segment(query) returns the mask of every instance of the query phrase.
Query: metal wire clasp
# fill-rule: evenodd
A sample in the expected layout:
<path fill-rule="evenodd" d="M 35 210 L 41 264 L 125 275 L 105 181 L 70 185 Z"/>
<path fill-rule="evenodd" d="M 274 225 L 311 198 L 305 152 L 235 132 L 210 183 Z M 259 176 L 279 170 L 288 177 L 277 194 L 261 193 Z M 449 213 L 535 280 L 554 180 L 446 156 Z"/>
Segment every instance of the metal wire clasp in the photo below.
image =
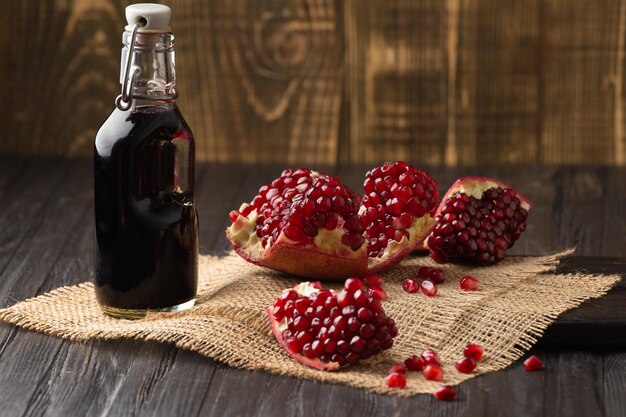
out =
<path fill-rule="evenodd" d="M 125 111 L 131 108 L 133 96 L 133 86 L 135 78 L 141 71 L 137 65 L 132 64 L 134 53 L 136 37 L 139 28 L 145 26 L 145 22 L 138 21 L 132 28 L 129 47 L 129 51 L 126 58 L 123 82 L 121 88 L 121 94 L 116 97 L 115 104 L 120 111 Z"/>

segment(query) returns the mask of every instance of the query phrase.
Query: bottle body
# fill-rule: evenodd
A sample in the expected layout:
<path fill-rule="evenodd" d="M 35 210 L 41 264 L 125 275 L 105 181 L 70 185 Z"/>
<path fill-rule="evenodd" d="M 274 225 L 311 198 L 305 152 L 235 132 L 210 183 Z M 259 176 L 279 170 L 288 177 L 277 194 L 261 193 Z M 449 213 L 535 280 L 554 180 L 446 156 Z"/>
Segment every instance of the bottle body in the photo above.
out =
<path fill-rule="evenodd" d="M 105 312 L 119 317 L 132 318 L 143 316 L 147 310 L 173 311 L 193 306 L 197 287 L 198 225 L 194 199 L 194 168 L 195 148 L 192 134 L 174 101 L 150 101 L 136 100 L 131 109 L 124 111 L 116 109 L 102 126 L 96 138 L 94 155 L 95 241 L 95 264 L 94 281 L 97 300 Z"/>

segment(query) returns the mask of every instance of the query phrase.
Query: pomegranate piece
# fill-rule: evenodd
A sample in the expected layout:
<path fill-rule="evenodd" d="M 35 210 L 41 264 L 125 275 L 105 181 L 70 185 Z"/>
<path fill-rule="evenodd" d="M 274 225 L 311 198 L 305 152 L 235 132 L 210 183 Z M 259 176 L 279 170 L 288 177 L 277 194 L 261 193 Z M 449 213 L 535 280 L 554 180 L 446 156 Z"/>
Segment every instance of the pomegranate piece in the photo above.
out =
<path fill-rule="evenodd" d="M 358 220 L 360 197 L 335 177 L 302 168 L 297 170 L 285 169 L 279 178 L 262 187 L 251 203 L 244 203 L 231 217 L 232 225 L 226 230 L 227 238 L 237 253 L 251 263 L 298 275 L 323 279 L 364 275 L 367 270 L 367 248 Z"/>
<path fill-rule="evenodd" d="M 464 357 L 455 363 L 455 367 L 459 372 L 468 374 L 472 372 L 473 372 L 477 365 L 475 360 L 471 358 L 467 357 Z"/>
<path fill-rule="evenodd" d="M 420 285 L 418 282 L 412 279 L 405 279 L 402 283 L 402 284 L 404 291 L 411 294 L 416 293 L 419 291 Z"/>
<path fill-rule="evenodd" d="M 523 365 L 526 371 L 530 372 L 537 371 L 543 369 L 543 363 L 541 359 L 537 356 L 536 355 L 532 355 L 524 361 Z"/>
<path fill-rule="evenodd" d="M 460 281 L 460 288 L 466 291 L 475 291 L 479 289 L 480 285 L 480 281 L 470 276 L 464 276 Z"/>
<path fill-rule="evenodd" d="M 420 267 L 418 270 L 418 276 L 428 279 L 436 284 L 440 284 L 445 282 L 446 278 L 445 274 L 441 269 L 429 267 Z"/>
<path fill-rule="evenodd" d="M 442 369 L 439 365 L 433 364 L 429 364 L 431 365 L 426 365 L 423 371 L 424 378 L 427 380 L 438 381 L 443 381 L 444 377 L 444 374 Z"/>
<path fill-rule="evenodd" d="M 421 354 L 421 358 L 425 366 L 426 365 L 434 364 L 437 365 L 441 365 L 441 360 L 437 354 L 433 349 L 427 349 Z"/>
<path fill-rule="evenodd" d="M 487 265 L 498 262 L 504 258 L 506 249 L 511 248 L 526 228 L 526 220 L 532 205 L 524 196 L 510 186 L 494 179 L 483 177 L 464 177 L 457 180 L 447 192 L 438 207 L 435 218 L 436 224 L 427 241 L 431 256 L 437 262 L 444 262 L 447 258 Z"/>
<path fill-rule="evenodd" d="M 392 372 L 385 377 L 385 381 L 388 387 L 393 388 L 404 388 L 406 385 L 406 377 L 404 373 L 394 372 Z"/>
<path fill-rule="evenodd" d="M 423 293 L 429 297 L 433 297 L 437 295 L 438 291 L 438 289 L 436 285 L 432 282 L 428 280 L 424 280 L 421 284 L 421 288 Z"/>
<path fill-rule="evenodd" d="M 349 276 L 363 276 L 398 263 L 426 238 L 434 224 L 434 213 L 439 201 L 435 181 L 424 172 L 403 162 L 389 162 L 368 172 L 364 183 L 365 195 L 362 199 L 335 177 L 305 168 L 284 170 L 279 178 L 262 187 L 250 203 L 244 203 L 239 209 L 230 213 L 231 226 L 225 232 L 236 253 L 251 263 L 301 276 L 328 279 L 344 279 Z"/>
<path fill-rule="evenodd" d="M 274 335 L 278 342 L 290 355 L 303 364 L 317 369 L 330 371 L 335 370 L 342 366 L 355 364 L 391 347 L 393 343 L 393 338 L 398 334 L 394 319 L 387 317 L 379 301 L 355 286 L 354 281 L 344 283 L 344 289 L 337 294 L 332 290 L 323 288 L 317 283 L 306 282 L 296 285 L 293 289 L 285 290 L 267 310 Z"/>
<path fill-rule="evenodd" d="M 424 363 L 421 357 L 418 357 L 417 355 L 413 355 L 406 359 L 404 363 L 407 370 L 412 371 L 422 372 L 424 368 Z"/>
<path fill-rule="evenodd" d="M 368 242 L 369 269 L 375 271 L 397 263 L 417 247 L 432 228 L 433 221 L 431 217 L 437 208 L 438 198 L 436 183 L 427 173 L 403 162 L 387 162 L 382 166 L 367 172 L 364 184 L 364 194 L 359 221 L 365 237 Z"/>
<path fill-rule="evenodd" d="M 394 363 L 391 367 L 388 372 L 388 374 L 395 373 L 406 373 L 406 369 L 403 365 L 398 363 Z"/>
<path fill-rule="evenodd" d="M 476 361 L 480 361 L 482 359 L 484 352 L 484 350 L 482 346 L 475 344 L 468 344 L 464 349 L 462 354 L 466 357 L 471 358 Z"/>
<path fill-rule="evenodd" d="M 455 400 L 457 396 L 457 392 L 455 388 L 451 386 L 442 386 L 438 388 L 433 392 L 433 396 L 438 400 L 443 401 L 450 401 Z"/>

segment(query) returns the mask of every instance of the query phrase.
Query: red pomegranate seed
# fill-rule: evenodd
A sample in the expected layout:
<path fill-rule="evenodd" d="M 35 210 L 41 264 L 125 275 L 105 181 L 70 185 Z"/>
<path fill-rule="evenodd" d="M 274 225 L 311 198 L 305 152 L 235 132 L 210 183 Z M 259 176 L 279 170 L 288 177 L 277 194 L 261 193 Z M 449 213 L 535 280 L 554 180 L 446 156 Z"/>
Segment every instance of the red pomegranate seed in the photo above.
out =
<path fill-rule="evenodd" d="M 430 365 L 426 365 L 423 371 L 424 378 L 427 380 L 438 381 L 442 381 L 444 378 L 444 374 L 442 368 L 438 365 L 432 364 Z"/>
<path fill-rule="evenodd" d="M 418 357 L 417 355 L 413 355 L 406 359 L 404 363 L 407 370 L 411 371 L 415 371 L 419 372 L 423 371 L 424 367 L 424 363 L 421 357 Z"/>
<path fill-rule="evenodd" d="M 455 367 L 459 372 L 468 374 L 469 373 L 473 372 L 477 365 L 475 360 L 471 358 L 465 357 L 455 363 Z"/>
<path fill-rule="evenodd" d="M 474 359 L 475 361 L 479 361 L 483 358 L 484 350 L 482 346 L 475 344 L 468 344 L 465 348 L 462 354 L 466 357 Z"/>
<path fill-rule="evenodd" d="M 355 291 L 359 289 L 362 289 L 363 285 L 363 283 L 360 279 L 356 278 L 349 278 L 345 281 L 344 288 L 347 290 L 351 291 Z"/>
<path fill-rule="evenodd" d="M 440 284 L 444 282 L 445 282 L 446 278 L 445 274 L 442 270 L 434 268 L 433 268 L 430 276 L 430 280 L 436 284 Z"/>
<path fill-rule="evenodd" d="M 433 392 L 433 396 L 438 400 L 443 401 L 450 401 L 455 400 L 457 396 L 457 392 L 455 388 L 451 386 L 442 386 L 438 388 Z"/>
<path fill-rule="evenodd" d="M 382 301 L 386 300 L 387 296 L 386 292 L 381 288 L 379 287 L 372 287 L 374 288 L 369 288 L 369 294 L 376 299 Z"/>
<path fill-rule="evenodd" d="M 431 267 L 430 267 L 423 266 L 418 269 L 418 276 L 425 278 L 428 278 L 432 269 Z"/>
<path fill-rule="evenodd" d="M 420 287 L 418 282 L 412 279 L 405 279 L 402 283 L 403 289 L 408 293 L 412 293 L 410 294 L 416 293 L 418 292 Z"/>
<path fill-rule="evenodd" d="M 388 372 L 388 374 L 395 373 L 404 373 L 406 372 L 406 368 L 403 365 L 398 363 L 394 363 L 391 367 Z"/>
<path fill-rule="evenodd" d="M 421 290 L 422 288 L 423 293 L 429 297 L 433 297 L 437 295 L 438 291 L 438 289 L 436 285 L 432 282 L 428 280 L 424 280 L 421 285 Z"/>
<path fill-rule="evenodd" d="M 394 372 L 389 374 L 385 377 L 385 381 L 388 387 L 393 388 L 404 388 L 406 385 L 406 377 L 404 373 L 398 373 Z"/>
<path fill-rule="evenodd" d="M 239 216 L 241 212 L 234 210 L 229 213 L 229 217 L 231 221 L 231 222 L 235 222 Z"/>
<path fill-rule="evenodd" d="M 362 278 L 365 285 L 371 288 L 376 287 L 382 287 L 382 286 L 384 282 L 383 278 L 378 274 L 373 273 L 375 274 L 369 274 Z"/>
<path fill-rule="evenodd" d="M 441 269 L 429 267 L 420 267 L 418 270 L 418 276 L 428 279 L 436 284 L 440 284 L 445 282 L 446 278 L 445 274 Z"/>
<path fill-rule="evenodd" d="M 543 362 L 538 356 L 532 355 L 524 361 L 523 365 L 526 371 L 530 372 L 539 370 L 543 369 Z"/>
<path fill-rule="evenodd" d="M 441 361 L 439 357 L 436 352 L 432 349 L 427 349 L 421 354 L 421 358 L 425 366 L 426 365 L 433 364 L 437 365 L 441 365 Z"/>
<path fill-rule="evenodd" d="M 480 281 L 470 276 L 464 276 L 460 281 L 460 288 L 466 291 L 473 291 L 478 290 L 480 285 Z"/>

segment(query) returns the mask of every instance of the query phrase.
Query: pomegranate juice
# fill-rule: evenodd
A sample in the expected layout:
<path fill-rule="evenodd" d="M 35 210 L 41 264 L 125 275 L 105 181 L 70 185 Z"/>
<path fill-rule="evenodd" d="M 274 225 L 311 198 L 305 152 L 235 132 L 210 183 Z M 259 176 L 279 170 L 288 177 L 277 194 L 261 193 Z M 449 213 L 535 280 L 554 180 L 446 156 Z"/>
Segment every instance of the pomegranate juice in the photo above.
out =
<path fill-rule="evenodd" d="M 109 314 L 125 316 L 125 310 L 168 309 L 194 300 L 197 287 L 197 218 L 194 202 L 193 186 L 194 178 L 194 145 L 192 135 L 175 104 L 163 102 L 161 106 L 150 105 L 143 108 L 139 105 L 128 111 L 115 110 L 98 134 L 95 149 L 95 283 L 97 300 Z"/>

